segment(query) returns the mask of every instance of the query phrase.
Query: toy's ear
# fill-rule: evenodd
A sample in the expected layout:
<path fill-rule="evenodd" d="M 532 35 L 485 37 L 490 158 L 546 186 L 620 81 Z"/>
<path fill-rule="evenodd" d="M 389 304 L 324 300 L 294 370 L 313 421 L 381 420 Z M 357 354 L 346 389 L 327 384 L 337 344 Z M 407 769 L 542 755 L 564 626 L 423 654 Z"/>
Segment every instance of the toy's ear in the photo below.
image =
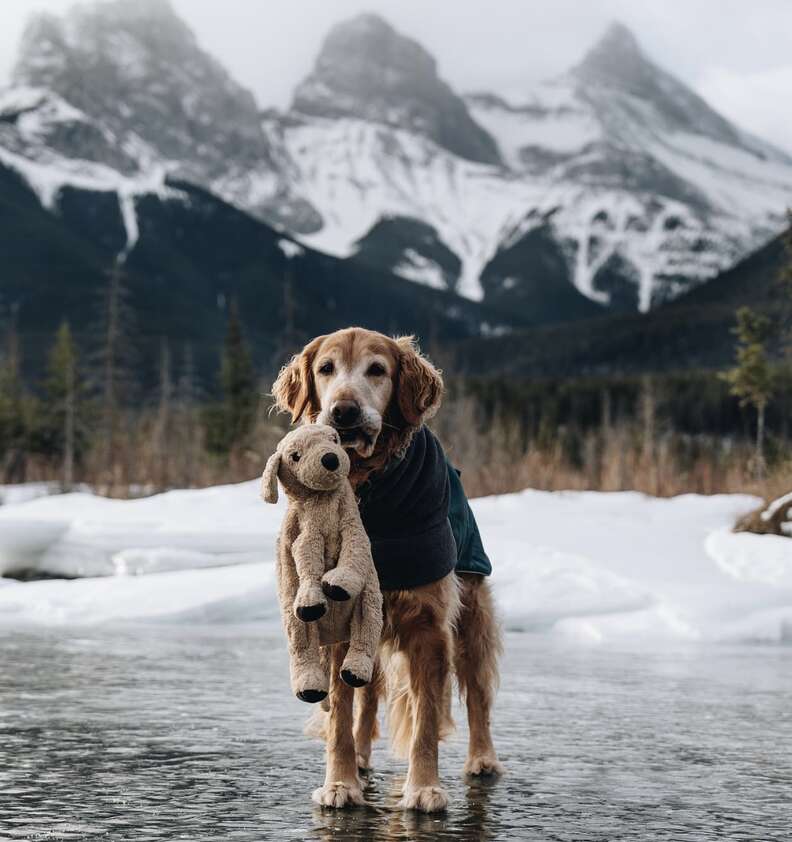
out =
<path fill-rule="evenodd" d="M 261 487 L 261 496 L 266 502 L 274 504 L 278 502 L 278 471 L 280 466 L 281 456 L 280 452 L 276 451 L 269 458 L 267 462 L 262 476 Z"/>
<path fill-rule="evenodd" d="M 412 335 L 395 339 L 399 352 L 399 369 L 396 387 L 396 398 L 399 409 L 406 423 L 411 426 L 418 426 L 425 420 L 434 416 L 440 407 L 444 389 L 442 375 L 420 352 Z"/>
<path fill-rule="evenodd" d="M 305 413 L 312 421 L 321 409 L 317 397 L 313 378 L 312 367 L 316 354 L 325 337 L 321 335 L 305 346 L 301 353 L 294 356 L 281 370 L 272 388 L 272 394 L 277 408 L 281 411 L 292 413 L 292 423 L 297 423 Z"/>

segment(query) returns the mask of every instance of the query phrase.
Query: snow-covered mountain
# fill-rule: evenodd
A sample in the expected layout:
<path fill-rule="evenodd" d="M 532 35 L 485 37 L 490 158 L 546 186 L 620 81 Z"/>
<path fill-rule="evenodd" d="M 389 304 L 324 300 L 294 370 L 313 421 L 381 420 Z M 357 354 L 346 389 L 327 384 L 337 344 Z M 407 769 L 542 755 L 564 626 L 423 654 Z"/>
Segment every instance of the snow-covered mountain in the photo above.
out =
<path fill-rule="evenodd" d="M 527 92 L 521 104 L 489 92 L 460 97 L 440 78 L 432 55 L 375 15 L 363 14 L 333 28 L 287 112 L 260 111 L 253 97 L 206 53 L 167 0 L 111 1 L 77 6 L 63 17 L 39 15 L 32 18 L 22 42 L 11 88 L 0 93 L 0 163 L 18 171 L 54 211 L 63 185 L 118 192 L 131 249 L 136 241 L 135 198 L 148 192 L 167 193 L 166 176 L 189 180 L 325 252 L 359 259 L 419 281 L 547 320 L 595 311 L 599 305 L 644 310 L 717 273 L 779 231 L 792 198 L 792 158 L 736 128 L 645 55 L 628 29 L 615 24 L 576 68 Z"/>

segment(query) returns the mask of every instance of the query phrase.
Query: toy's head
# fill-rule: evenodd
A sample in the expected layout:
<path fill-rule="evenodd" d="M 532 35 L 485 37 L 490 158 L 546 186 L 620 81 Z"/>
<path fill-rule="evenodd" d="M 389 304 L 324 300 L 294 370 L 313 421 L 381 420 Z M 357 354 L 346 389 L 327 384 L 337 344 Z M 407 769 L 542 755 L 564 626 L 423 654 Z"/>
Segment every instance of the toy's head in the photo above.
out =
<path fill-rule="evenodd" d="M 262 479 L 261 493 L 264 500 L 275 504 L 278 499 L 278 478 L 289 496 L 303 498 L 310 496 L 311 492 L 325 492 L 339 488 L 349 475 L 350 465 L 349 457 L 341 445 L 338 432 L 330 426 L 309 423 L 290 432 L 279 442 L 275 453 L 268 459 Z"/>

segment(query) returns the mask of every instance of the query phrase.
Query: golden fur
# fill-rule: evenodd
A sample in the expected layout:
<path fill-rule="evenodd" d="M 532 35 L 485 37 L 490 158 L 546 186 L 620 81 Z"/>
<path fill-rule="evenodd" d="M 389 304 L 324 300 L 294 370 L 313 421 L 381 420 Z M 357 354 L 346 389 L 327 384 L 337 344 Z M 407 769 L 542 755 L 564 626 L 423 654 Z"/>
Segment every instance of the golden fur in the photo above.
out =
<path fill-rule="evenodd" d="M 476 776 L 503 772 L 490 735 L 490 715 L 498 680 L 498 661 L 502 646 L 489 585 L 481 575 L 452 573 L 440 581 L 408 591 L 386 592 L 383 596 L 384 622 L 380 653 L 385 668 L 375 668 L 371 684 L 355 692 L 356 710 L 353 718 L 352 691 L 331 685 L 330 695 L 309 723 L 308 732 L 327 739 L 327 773 L 325 785 L 314 793 L 315 802 L 334 807 L 363 803 L 358 769 L 370 766 L 371 741 L 377 737 L 377 704 L 379 695 L 388 695 L 390 736 L 395 753 L 409 758 L 409 768 L 400 806 L 427 812 L 444 810 L 448 801 L 438 773 L 438 743 L 453 725 L 450 712 L 452 673 L 456 674 L 458 686 L 467 708 L 470 736 L 465 772 Z M 282 369 L 272 389 L 278 408 L 291 413 L 293 422 L 325 420 L 329 399 L 355 399 L 374 421 L 382 421 L 373 441 L 351 451 L 351 481 L 356 487 L 407 447 L 415 430 L 438 410 L 443 394 L 442 376 L 419 351 L 412 337 L 391 338 L 365 329 L 351 328 L 314 339 Z M 360 374 L 360 360 L 375 359 L 388 381 L 372 384 Z M 336 663 L 343 661 L 346 644 L 335 644 L 326 655 Z M 328 363 L 334 372 L 328 378 Z"/>

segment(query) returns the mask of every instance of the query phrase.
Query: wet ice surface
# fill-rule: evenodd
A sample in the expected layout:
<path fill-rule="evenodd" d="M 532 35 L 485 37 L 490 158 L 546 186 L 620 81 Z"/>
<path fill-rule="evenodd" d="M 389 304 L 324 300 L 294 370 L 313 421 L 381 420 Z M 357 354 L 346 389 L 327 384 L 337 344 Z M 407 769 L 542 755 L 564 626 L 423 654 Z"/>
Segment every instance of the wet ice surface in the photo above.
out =
<path fill-rule="evenodd" d="M 7 839 L 369 840 L 635 840 L 788 839 L 792 810 L 792 648 L 708 646 L 637 652 L 567 646 L 538 636 L 509 634 L 502 687 L 495 717 L 495 737 L 509 775 L 493 783 L 464 782 L 459 775 L 465 755 L 463 716 L 458 735 L 441 748 L 442 775 L 453 802 L 443 818 L 405 814 L 394 809 L 404 766 L 390 759 L 382 741 L 375 747 L 370 807 L 341 813 L 319 810 L 310 803 L 310 791 L 322 781 L 322 747 L 300 734 L 309 707 L 291 699 L 287 686 L 285 653 L 280 637 L 257 627 L 149 627 L 117 630 L 3 632 L 0 642 L 0 838 Z"/>

